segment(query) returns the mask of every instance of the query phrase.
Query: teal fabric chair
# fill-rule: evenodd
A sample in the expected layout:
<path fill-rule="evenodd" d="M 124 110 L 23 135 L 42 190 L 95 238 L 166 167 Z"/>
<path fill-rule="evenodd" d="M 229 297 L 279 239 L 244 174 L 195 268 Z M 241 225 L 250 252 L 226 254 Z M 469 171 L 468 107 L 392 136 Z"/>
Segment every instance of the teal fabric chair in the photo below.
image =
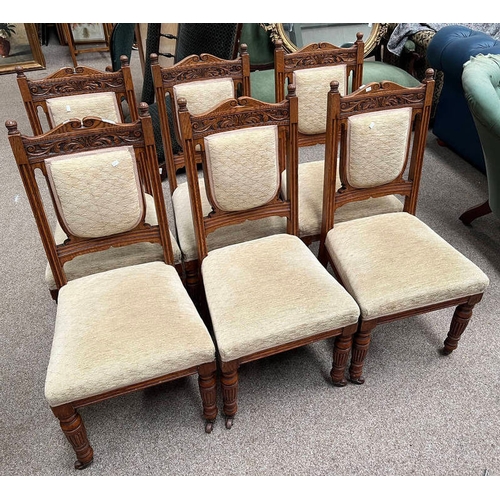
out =
<path fill-rule="evenodd" d="M 465 224 L 469 224 L 478 217 L 492 212 L 500 218 L 500 54 L 477 54 L 464 64 L 462 76 L 462 83 L 465 97 L 476 127 L 484 156 L 488 187 L 488 200 L 483 203 L 468 210 L 459 217 Z"/>

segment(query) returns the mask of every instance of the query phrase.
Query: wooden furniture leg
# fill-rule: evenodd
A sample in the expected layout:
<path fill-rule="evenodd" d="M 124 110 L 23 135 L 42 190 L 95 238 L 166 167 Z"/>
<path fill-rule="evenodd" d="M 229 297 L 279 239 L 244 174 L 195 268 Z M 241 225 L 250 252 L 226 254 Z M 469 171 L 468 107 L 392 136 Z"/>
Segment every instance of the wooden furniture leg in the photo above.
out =
<path fill-rule="evenodd" d="M 353 332 L 345 329 L 341 335 L 336 337 L 333 352 L 333 362 L 330 374 L 332 379 L 333 385 L 340 387 L 346 386 L 347 382 L 345 375 L 345 371 L 347 364 L 353 341 Z"/>
<path fill-rule="evenodd" d="M 93 450 L 89 443 L 85 427 L 83 422 L 80 416 L 74 407 L 70 404 L 51 408 L 55 416 L 59 419 L 61 428 L 76 453 L 77 459 L 74 464 L 75 468 L 80 470 L 89 466 L 93 460 Z"/>
<path fill-rule="evenodd" d="M 354 335 L 351 360 L 349 371 L 350 381 L 358 385 L 363 384 L 365 380 L 362 375 L 363 367 L 371 339 L 371 333 L 376 324 L 374 321 L 369 321 L 365 322 L 361 321 L 358 332 Z"/>
<path fill-rule="evenodd" d="M 476 206 L 470 208 L 462 214 L 459 218 L 465 225 L 471 225 L 472 221 L 479 217 L 486 215 L 492 212 L 491 208 L 489 204 L 489 199 L 483 203 Z"/>
<path fill-rule="evenodd" d="M 239 364 L 238 360 L 227 362 L 221 362 L 221 383 L 223 399 L 223 410 L 226 420 L 225 424 L 227 429 L 231 429 L 235 415 L 237 411 L 238 378 L 238 372 Z"/>
<path fill-rule="evenodd" d="M 203 407 L 203 415 L 206 420 L 205 432 L 210 433 L 213 428 L 213 424 L 217 416 L 216 393 L 216 381 L 217 365 L 215 361 L 210 363 L 199 366 L 198 370 L 199 376 L 198 380 Z"/>

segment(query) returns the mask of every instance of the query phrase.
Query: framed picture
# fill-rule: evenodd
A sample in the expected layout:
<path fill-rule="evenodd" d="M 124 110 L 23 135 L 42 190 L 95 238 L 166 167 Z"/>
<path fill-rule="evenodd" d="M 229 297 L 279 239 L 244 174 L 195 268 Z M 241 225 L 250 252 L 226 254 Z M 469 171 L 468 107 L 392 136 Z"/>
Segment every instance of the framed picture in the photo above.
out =
<path fill-rule="evenodd" d="M 0 23 L 0 74 L 15 72 L 15 66 L 22 66 L 25 71 L 32 70 L 45 69 L 46 65 L 44 56 L 42 52 L 37 27 L 35 23 Z"/>
<path fill-rule="evenodd" d="M 70 23 L 70 28 L 73 40 L 75 44 L 79 44 L 102 43 L 107 42 L 107 34 L 105 31 L 105 25 L 102 23 Z"/>

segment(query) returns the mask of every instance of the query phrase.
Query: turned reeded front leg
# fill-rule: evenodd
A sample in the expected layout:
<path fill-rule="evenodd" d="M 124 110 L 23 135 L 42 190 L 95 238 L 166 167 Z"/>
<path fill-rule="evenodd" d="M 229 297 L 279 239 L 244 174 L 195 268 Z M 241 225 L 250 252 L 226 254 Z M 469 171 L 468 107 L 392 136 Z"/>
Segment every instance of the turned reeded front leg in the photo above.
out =
<path fill-rule="evenodd" d="M 361 322 L 358 332 L 354 336 L 353 341 L 351 361 L 349 372 L 350 381 L 356 384 L 363 384 L 365 380 L 362 375 L 364 363 L 368 350 L 371 338 L 371 332 L 375 326 L 376 322 Z"/>
<path fill-rule="evenodd" d="M 456 308 L 453 316 L 448 334 L 441 354 L 448 355 L 456 349 L 462 334 L 466 328 L 472 315 L 472 311 L 476 303 L 481 299 L 478 300 L 473 302 L 469 300 L 469 303 L 460 305 Z"/>
<path fill-rule="evenodd" d="M 76 469 L 84 469 L 93 462 L 93 450 L 90 445 L 87 436 L 86 429 L 80 416 L 76 410 L 71 404 L 51 408 L 55 416 L 59 419 L 61 428 L 76 453 L 77 459 L 74 465 Z"/>
<path fill-rule="evenodd" d="M 345 376 L 345 372 L 353 339 L 353 333 L 352 329 L 347 329 L 346 327 L 340 336 L 336 337 L 333 352 L 333 362 L 330 374 L 334 385 L 341 387 L 345 386 L 347 383 Z"/>
<path fill-rule="evenodd" d="M 230 429 L 233 424 L 234 417 L 237 411 L 238 380 L 238 372 L 239 364 L 237 360 L 233 361 L 227 362 L 221 362 L 221 383 L 223 399 L 223 410 L 226 417 L 226 428 Z"/>
<path fill-rule="evenodd" d="M 203 415 L 206 420 L 205 430 L 208 434 L 212 431 L 214 422 L 217 416 L 216 395 L 216 378 L 217 366 L 215 360 L 213 363 L 209 363 L 199 366 L 198 371 L 199 376 L 198 379 L 199 387 L 202 400 L 203 410 Z"/>

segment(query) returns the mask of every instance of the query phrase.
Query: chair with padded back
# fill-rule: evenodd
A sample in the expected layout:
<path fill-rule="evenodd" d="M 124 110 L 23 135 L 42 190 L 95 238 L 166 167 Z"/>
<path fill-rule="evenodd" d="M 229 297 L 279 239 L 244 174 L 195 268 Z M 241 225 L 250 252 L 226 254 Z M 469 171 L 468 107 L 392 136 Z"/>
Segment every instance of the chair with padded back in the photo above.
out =
<path fill-rule="evenodd" d="M 151 55 L 151 66 L 154 80 L 157 106 L 161 127 L 164 150 L 170 152 L 167 156 L 168 180 L 171 189 L 173 210 L 179 245 L 182 253 L 187 285 L 192 297 L 199 302 L 198 257 L 187 182 L 177 184 L 177 170 L 185 166 L 185 156 L 181 147 L 176 155 L 170 140 L 172 136 L 176 138 L 176 144 L 181 143 L 176 99 L 181 98 L 187 99 L 189 110 L 198 113 L 205 112 L 226 99 L 235 97 L 239 94 L 250 95 L 249 68 L 249 55 L 244 44 L 241 46 L 239 58 L 232 60 L 224 60 L 209 54 L 193 55 L 170 67 L 160 67 L 156 54 Z M 211 249 L 243 241 L 286 231 L 284 219 L 278 217 L 264 220 L 250 221 L 222 229 L 211 235 L 210 242 Z M 201 193 L 205 214 L 209 213 L 210 205 L 203 189 L 204 182 L 201 178 Z M 196 161 L 201 162 L 200 152 L 197 152 Z"/>
<path fill-rule="evenodd" d="M 210 432 L 217 414 L 215 346 L 205 325 L 189 297 L 175 268 L 161 181 L 158 168 L 151 122 L 144 102 L 137 122 L 112 126 L 96 118 L 69 121 L 40 136 L 30 137 L 21 135 L 14 120 L 6 122 L 10 142 L 20 173 L 59 292 L 54 335 L 45 384 L 45 396 L 77 456 L 75 467 L 82 470 L 93 461 L 93 453 L 78 408 L 192 374 L 198 375 L 206 431 Z M 79 255 L 138 243 L 161 245 L 163 260 L 115 269 L 68 281 L 63 264 Z M 64 244 L 58 246 L 52 236 L 43 196 L 37 184 L 46 179 L 55 214 L 68 236 Z M 151 195 L 157 209 L 158 223 L 152 226 L 146 219 L 146 202 L 140 180 L 140 175 L 147 175 L 151 182 Z"/>
<path fill-rule="evenodd" d="M 478 54 L 464 64 L 462 76 L 462 84 L 464 91 L 464 95 L 471 113 L 480 141 L 484 157 L 488 189 L 488 199 L 482 203 L 465 211 L 459 218 L 465 224 L 470 224 L 478 217 L 492 213 L 500 218 L 500 91 L 500 54 Z"/>
<path fill-rule="evenodd" d="M 157 104 L 155 100 L 155 94 L 152 71 L 150 64 L 150 54 L 154 53 L 173 60 L 174 65 L 186 57 L 193 55 L 210 54 L 222 59 L 230 60 L 237 57 L 239 45 L 238 41 L 241 30 L 241 23 L 178 23 L 177 35 L 173 35 L 162 33 L 160 23 L 149 23 L 146 42 L 146 62 L 144 70 L 144 79 L 141 100 L 150 104 L 150 112 L 153 122 L 155 133 L 158 160 L 162 169 L 163 179 L 166 179 L 165 160 Z M 162 36 L 176 39 L 175 54 L 160 52 L 160 40 Z M 173 133 L 172 143 L 176 154 L 180 148 Z"/>
<path fill-rule="evenodd" d="M 340 91 L 342 95 L 349 93 L 351 88 L 360 88 L 363 76 L 364 46 L 362 33 L 358 33 L 356 42 L 349 47 L 339 47 L 325 42 L 309 45 L 293 53 L 286 53 L 281 40 L 275 41 L 275 76 L 276 86 L 275 90 L 277 103 L 283 99 L 286 82 L 295 82 L 299 104 L 299 147 L 325 143 L 326 133 L 327 96 L 332 79 L 340 82 Z M 299 224 L 300 236 L 308 244 L 318 240 L 321 232 L 324 160 L 319 160 L 299 164 Z M 402 211 L 402 204 L 394 195 L 380 198 L 373 198 L 343 207 L 338 212 L 339 220 L 349 220 L 379 213 Z"/>
<path fill-rule="evenodd" d="M 128 114 L 133 122 L 138 119 L 137 106 L 134 85 L 128 58 L 124 56 L 120 58 L 121 66 L 118 70 L 110 72 L 83 66 L 62 68 L 49 76 L 41 79 L 27 79 L 22 66 L 16 67 L 18 85 L 28 117 L 34 135 L 38 135 L 71 118 L 82 118 L 86 116 L 97 116 L 113 122 L 123 122 Z M 45 114 L 46 123 L 42 123 L 39 114 L 40 110 Z"/>
<path fill-rule="evenodd" d="M 350 347 L 352 332 L 356 330 L 359 311 L 355 302 L 318 260 L 298 236 L 297 189 L 297 99 L 290 88 L 287 100 L 277 104 L 266 103 L 247 97 L 228 100 L 204 114 L 190 115 L 185 99 L 179 99 L 179 111 L 188 180 L 202 279 L 220 362 L 223 404 L 227 428 L 231 428 L 237 409 L 238 381 L 238 367 L 242 364 L 330 337 L 336 337 L 337 353 L 330 374 L 335 385 L 345 385 L 344 372 Z M 270 217 L 286 218 L 286 233 L 269 236 L 212 250 L 207 248 L 207 236 L 220 228 L 250 220 Z M 203 208 L 196 158 L 197 148 L 201 150 L 205 191 L 213 211 L 207 216 Z M 281 171 L 286 171 L 287 181 L 286 195 L 281 194 Z"/>
<path fill-rule="evenodd" d="M 333 81 L 328 97 L 327 145 L 325 165 L 324 213 L 318 259 L 326 265 L 329 261 L 338 279 L 356 300 L 361 310 L 358 332 L 354 336 L 350 369 L 350 381 L 360 384 L 364 382 L 363 367 L 373 329 L 380 324 L 443 308 L 456 307 L 442 354 L 450 354 L 454 349 L 471 316 L 474 305 L 479 302 L 488 284 L 488 278 L 479 268 L 415 216 L 418 193 L 434 88 L 433 69 L 427 69 L 427 77 L 419 87 L 409 88 L 390 82 L 373 83 L 346 96 L 340 95 L 338 83 Z M 404 196 L 404 211 L 337 223 L 335 217 L 337 209 L 347 203 L 388 194 Z M 341 188 L 337 190 L 336 175 L 337 163 L 340 169 Z"/>
<path fill-rule="evenodd" d="M 27 79 L 21 67 L 17 69 L 17 81 L 34 136 L 39 135 L 71 118 L 82 119 L 90 115 L 102 118 L 111 125 L 116 122 L 123 122 L 125 110 L 122 104 L 126 99 L 130 120 L 138 120 L 138 113 L 134 88 L 127 57 L 121 56 L 122 68 L 115 72 L 102 72 L 88 67 L 64 68 L 44 79 L 34 80 Z M 110 248 L 105 251 L 82 255 L 65 264 L 65 270 L 68 280 L 111 269 L 139 263 L 159 260 L 163 257 L 160 245 L 141 244 L 117 248 Z M 150 194 L 149 180 L 142 177 L 146 194 L 147 221 L 155 225 L 157 220 L 154 204 Z M 47 265 L 45 279 L 52 297 L 56 300 L 58 291 L 51 267 Z M 62 244 L 68 236 L 57 221 L 53 234 L 57 244 Z M 182 256 L 176 240 L 172 235 L 176 266 L 182 276 Z M 43 125 L 39 115 L 39 108 L 45 113 L 47 125 Z"/>
<path fill-rule="evenodd" d="M 177 187 L 177 171 L 183 168 L 185 162 L 181 144 L 176 101 L 180 97 L 188 98 L 192 113 L 200 113 L 205 112 L 223 100 L 241 95 L 250 95 L 250 67 L 249 56 L 246 46 L 242 44 L 238 58 L 229 60 L 220 58 L 211 54 L 192 55 L 169 67 L 160 67 L 158 54 L 150 54 L 151 67 L 155 92 L 155 98 L 161 131 L 168 180 L 172 195 Z"/>

